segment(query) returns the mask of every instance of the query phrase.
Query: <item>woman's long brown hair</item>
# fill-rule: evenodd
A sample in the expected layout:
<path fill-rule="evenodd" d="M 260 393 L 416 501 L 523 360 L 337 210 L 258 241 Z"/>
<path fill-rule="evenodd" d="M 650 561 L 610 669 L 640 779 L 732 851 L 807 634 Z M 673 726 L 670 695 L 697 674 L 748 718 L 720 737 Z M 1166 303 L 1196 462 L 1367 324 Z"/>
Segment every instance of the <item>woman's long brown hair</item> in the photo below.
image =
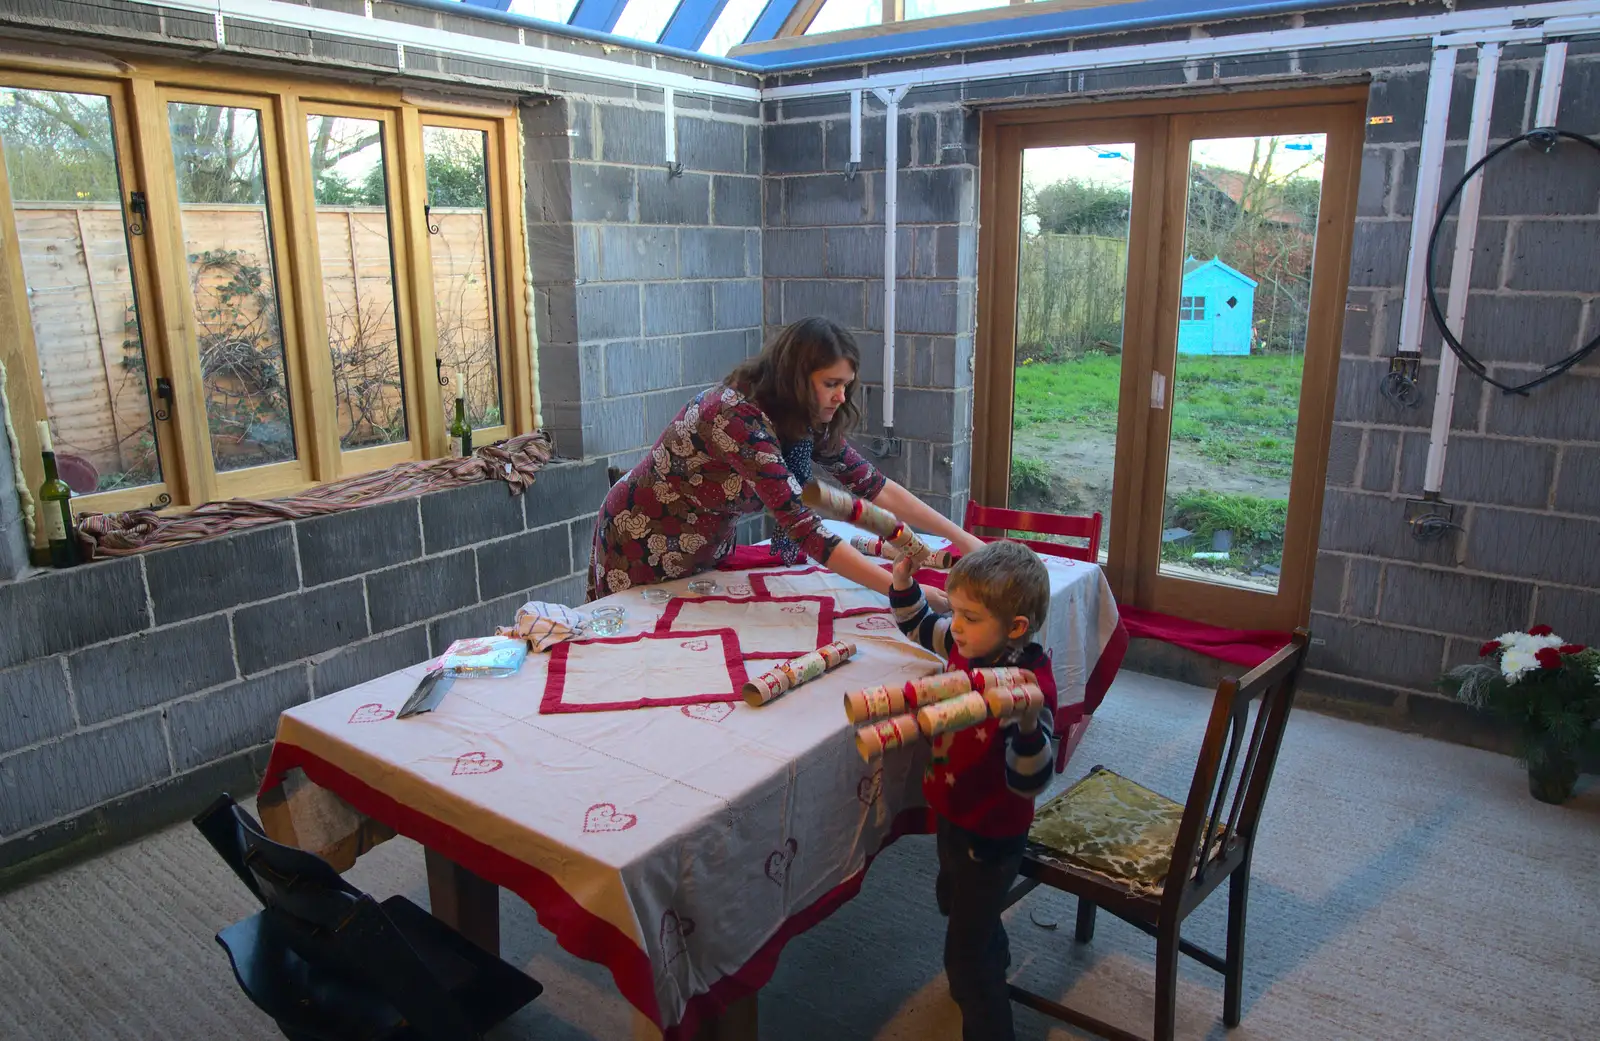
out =
<path fill-rule="evenodd" d="M 752 400 L 771 418 L 783 443 L 792 443 L 815 433 L 820 451 L 836 452 L 861 417 L 855 401 L 857 384 L 853 381 L 847 386 L 845 399 L 825 428 L 815 431 L 812 423 L 815 398 L 811 375 L 844 359 L 859 373 L 860 357 L 858 346 L 849 332 L 827 318 L 809 317 L 786 326 L 768 343 L 759 355 L 740 364 L 726 377 L 726 383 Z"/>

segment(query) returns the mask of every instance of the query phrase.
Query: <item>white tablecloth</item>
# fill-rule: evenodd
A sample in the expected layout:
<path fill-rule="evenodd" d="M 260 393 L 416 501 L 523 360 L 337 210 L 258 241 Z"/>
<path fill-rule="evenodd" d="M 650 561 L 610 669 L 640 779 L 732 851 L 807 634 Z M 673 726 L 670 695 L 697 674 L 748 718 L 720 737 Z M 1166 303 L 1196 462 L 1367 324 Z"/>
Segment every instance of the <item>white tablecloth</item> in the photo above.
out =
<path fill-rule="evenodd" d="M 904 639 L 882 614 L 851 614 L 887 601 L 831 573 L 714 572 L 722 594 L 832 596 L 839 611 L 834 635 L 858 644 L 854 660 L 762 708 L 720 702 L 604 712 L 540 713 L 550 656 L 532 654 L 517 676 L 501 679 L 458 679 L 436 711 L 405 720 L 393 717 L 423 674 L 421 664 L 284 712 L 263 792 L 263 816 L 276 835 L 335 858 L 369 816 L 527 899 L 568 950 L 609 966 L 624 996 L 668 1032 L 763 985 L 784 942 L 854 894 L 868 860 L 896 835 L 928 826 L 920 786 L 927 746 L 895 752 L 875 764 L 861 761 L 840 702 L 845 691 L 937 672 L 939 660 Z M 1044 640 L 1053 651 L 1062 703 L 1082 699 L 1086 680 L 1117 625 L 1116 607 L 1097 566 L 1051 559 L 1052 602 Z M 614 679 L 616 688 L 672 697 L 671 675 L 656 675 L 636 653 Z M 629 634 L 654 629 L 664 608 L 631 589 L 603 600 L 626 607 Z M 681 581 L 657 587 L 687 596 Z M 694 611 L 695 625 L 705 624 L 708 608 Z M 796 622 L 815 636 L 815 618 Z M 751 674 L 771 664 L 753 659 Z"/>

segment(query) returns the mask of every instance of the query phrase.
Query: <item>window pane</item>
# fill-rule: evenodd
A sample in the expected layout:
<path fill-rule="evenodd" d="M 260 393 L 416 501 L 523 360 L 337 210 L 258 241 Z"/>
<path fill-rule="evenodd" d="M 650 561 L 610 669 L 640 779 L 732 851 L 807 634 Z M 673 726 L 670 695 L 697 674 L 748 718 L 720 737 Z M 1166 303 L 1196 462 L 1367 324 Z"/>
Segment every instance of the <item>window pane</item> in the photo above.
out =
<path fill-rule="evenodd" d="M 9 176 L 25 280 L 46 405 L 63 477 L 79 494 L 152 484 L 161 480 L 137 302 L 134 292 L 109 98 L 98 95 L 0 88 L 0 137 Z"/>
<path fill-rule="evenodd" d="M 204 104 L 170 103 L 169 118 L 182 225 L 195 306 L 200 362 L 212 452 L 217 470 L 226 471 L 295 459 L 296 452 L 275 275 L 275 264 L 262 162 L 259 114 L 254 109 Z"/>
<path fill-rule="evenodd" d="M 508 9 L 511 13 L 554 21 L 563 22 L 567 21 L 576 5 L 577 0 L 512 0 Z"/>
<path fill-rule="evenodd" d="M 953 14 L 999 7 L 1008 6 L 1012 0 L 905 0 L 902 17 L 907 20 Z"/>
<path fill-rule="evenodd" d="M 387 205 L 382 123 L 376 120 L 310 115 L 307 123 L 333 378 L 341 447 L 351 449 L 406 441 L 407 437 L 401 355 L 397 334 L 392 253 Z"/>
<path fill-rule="evenodd" d="M 1171 426 L 1160 568 L 1162 574 L 1269 592 L 1278 588 L 1296 435 L 1326 139 L 1322 134 L 1293 139 L 1266 137 L 1197 140 L 1191 143 L 1182 288 L 1193 296 L 1187 323 L 1179 327 L 1171 400 Z"/>
<path fill-rule="evenodd" d="M 729 0 L 700 48 L 701 53 L 716 55 L 726 55 L 728 51 L 742 42 L 767 4 L 767 0 Z"/>
<path fill-rule="evenodd" d="M 808 35 L 880 24 L 882 20 L 882 0 L 870 0 L 864 3 L 859 0 L 829 0 L 804 32 Z"/>
<path fill-rule="evenodd" d="M 674 0 L 630 0 L 612 31 L 616 35 L 653 42 L 658 39 L 677 6 Z"/>
<path fill-rule="evenodd" d="M 436 300 L 437 352 L 450 385 L 441 389 L 447 416 L 453 415 L 456 371 L 466 373 L 468 417 L 475 429 L 501 425 L 503 418 L 498 344 L 492 278 L 490 220 L 487 177 L 487 134 L 479 130 L 430 126 L 423 128 L 429 202 L 429 234 Z"/>

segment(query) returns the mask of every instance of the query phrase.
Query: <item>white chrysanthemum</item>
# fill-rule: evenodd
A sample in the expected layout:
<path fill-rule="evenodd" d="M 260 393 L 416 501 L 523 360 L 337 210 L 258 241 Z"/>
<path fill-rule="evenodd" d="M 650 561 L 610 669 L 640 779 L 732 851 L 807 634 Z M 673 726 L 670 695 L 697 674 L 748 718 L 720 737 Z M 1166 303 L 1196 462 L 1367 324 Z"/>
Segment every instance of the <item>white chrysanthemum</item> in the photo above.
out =
<path fill-rule="evenodd" d="M 1521 647 L 1516 647 L 1505 652 L 1501 658 L 1501 669 L 1508 683 L 1513 684 L 1524 674 L 1539 667 L 1534 651 L 1528 650 Z"/>

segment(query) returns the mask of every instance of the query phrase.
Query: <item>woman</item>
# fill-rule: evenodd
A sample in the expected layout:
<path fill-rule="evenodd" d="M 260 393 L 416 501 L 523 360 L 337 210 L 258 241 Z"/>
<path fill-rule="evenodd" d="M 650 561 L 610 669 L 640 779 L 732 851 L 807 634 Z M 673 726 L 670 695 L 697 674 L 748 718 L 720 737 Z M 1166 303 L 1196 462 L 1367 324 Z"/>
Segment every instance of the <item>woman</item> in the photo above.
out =
<path fill-rule="evenodd" d="M 863 586 L 888 595 L 891 575 L 822 526 L 821 518 L 801 502 L 801 487 L 812 478 L 813 462 L 855 494 L 880 505 L 914 528 L 947 537 L 965 552 L 982 543 L 880 473 L 844 440 L 859 418 L 854 395 L 860 353 L 850 333 L 825 318 L 807 318 L 784 328 L 759 356 L 742 363 L 721 384 L 700 393 L 677 416 L 647 454 L 608 494 L 596 523 L 590 568 L 590 599 L 628 588 L 666 581 L 711 569 L 733 552 L 739 519 L 765 509 L 777 524 L 773 546 L 786 561 L 796 562 L 799 552 Z"/>

